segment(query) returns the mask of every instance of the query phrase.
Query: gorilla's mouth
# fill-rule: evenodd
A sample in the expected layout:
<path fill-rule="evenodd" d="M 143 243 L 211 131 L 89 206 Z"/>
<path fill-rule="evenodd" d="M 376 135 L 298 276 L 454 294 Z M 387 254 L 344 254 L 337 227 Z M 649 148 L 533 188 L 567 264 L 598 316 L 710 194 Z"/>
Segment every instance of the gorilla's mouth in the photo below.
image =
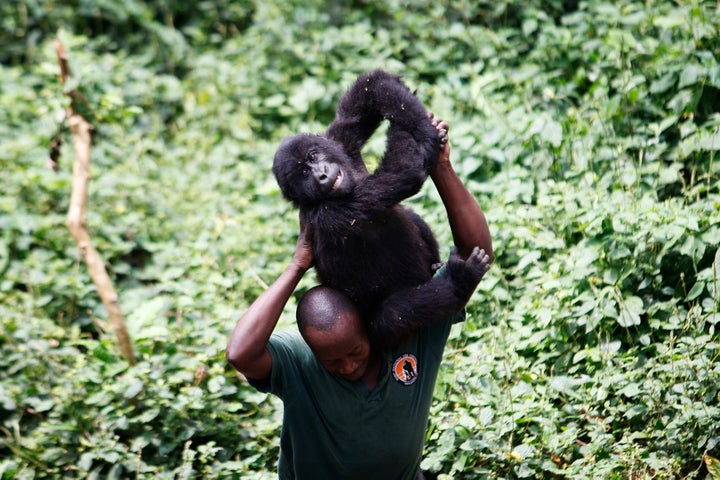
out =
<path fill-rule="evenodd" d="M 341 184 L 343 180 L 343 174 L 342 170 L 340 170 L 331 188 L 331 192 L 337 189 Z"/>

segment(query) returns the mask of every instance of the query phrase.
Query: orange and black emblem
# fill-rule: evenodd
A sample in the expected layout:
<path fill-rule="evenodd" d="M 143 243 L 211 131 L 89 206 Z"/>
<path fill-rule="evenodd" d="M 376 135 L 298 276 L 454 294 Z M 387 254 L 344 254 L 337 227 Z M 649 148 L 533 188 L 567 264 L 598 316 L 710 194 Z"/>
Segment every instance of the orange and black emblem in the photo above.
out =
<path fill-rule="evenodd" d="M 411 354 L 404 354 L 395 360 L 393 367 L 393 375 L 395 380 L 405 385 L 412 385 L 418 379 L 418 365 L 417 358 Z"/>

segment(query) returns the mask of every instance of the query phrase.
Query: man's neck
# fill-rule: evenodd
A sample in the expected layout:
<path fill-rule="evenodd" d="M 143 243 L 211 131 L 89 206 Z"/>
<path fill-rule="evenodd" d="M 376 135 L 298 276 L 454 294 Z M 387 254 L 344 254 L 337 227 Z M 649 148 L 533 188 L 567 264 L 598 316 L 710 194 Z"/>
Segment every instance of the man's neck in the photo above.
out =
<path fill-rule="evenodd" d="M 381 356 L 375 352 L 373 352 L 367 368 L 364 374 L 361 379 L 367 386 L 371 390 L 373 390 L 377 384 L 381 365 L 382 365 Z"/>

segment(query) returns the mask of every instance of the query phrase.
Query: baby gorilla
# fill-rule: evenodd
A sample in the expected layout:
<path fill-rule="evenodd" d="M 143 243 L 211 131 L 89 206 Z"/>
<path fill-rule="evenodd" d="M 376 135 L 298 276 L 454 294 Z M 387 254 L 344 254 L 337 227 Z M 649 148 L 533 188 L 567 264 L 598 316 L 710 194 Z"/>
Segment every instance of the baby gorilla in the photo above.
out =
<path fill-rule="evenodd" d="M 433 265 L 439 262 L 438 245 L 429 226 L 414 212 L 399 205 L 402 200 L 416 194 L 436 163 L 440 149 L 447 139 L 445 130 L 440 135 L 422 104 L 395 75 L 377 69 L 360 76 L 339 101 L 335 118 L 323 135 L 299 134 L 284 139 L 274 157 L 273 170 L 283 195 L 300 210 L 301 221 L 309 229 L 316 271 L 322 284 L 345 292 L 357 305 L 368 324 L 370 340 L 381 348 L 395 344 L 417 328 L 443 319 L 462 308 L 487 268 L 473 268 L 455 256 L 444 271 L 434 276 Z M 377 169 L 369 174 L 361 155 L 362 147 L 384 119 L 389 120 L 386 150 Z"/>

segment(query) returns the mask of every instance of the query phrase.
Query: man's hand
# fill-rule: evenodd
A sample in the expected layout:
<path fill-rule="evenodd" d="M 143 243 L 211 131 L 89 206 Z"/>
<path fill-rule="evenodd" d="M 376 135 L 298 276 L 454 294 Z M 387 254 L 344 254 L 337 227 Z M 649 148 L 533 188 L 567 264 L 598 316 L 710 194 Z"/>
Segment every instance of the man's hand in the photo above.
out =
<path fill-rule="evenodd" d="M 488 270 L 491 262 L 488 254 L 482 249 L 475 246 L 467 259 L 463 259 L 458 252 L 457 248 L 453 248 L 447 264 L 447 272 L 456 290 L 458 297 L 468 300 L 485 274 Z"/>
<path fill-rule="evenodd" d="M 312 235 L 309 228 L 301 221 L 300 224 L 300 231 L 292 261 L 292 263 L 303 271 L 306 271 L 314 265 L 311 243 Z"/>

